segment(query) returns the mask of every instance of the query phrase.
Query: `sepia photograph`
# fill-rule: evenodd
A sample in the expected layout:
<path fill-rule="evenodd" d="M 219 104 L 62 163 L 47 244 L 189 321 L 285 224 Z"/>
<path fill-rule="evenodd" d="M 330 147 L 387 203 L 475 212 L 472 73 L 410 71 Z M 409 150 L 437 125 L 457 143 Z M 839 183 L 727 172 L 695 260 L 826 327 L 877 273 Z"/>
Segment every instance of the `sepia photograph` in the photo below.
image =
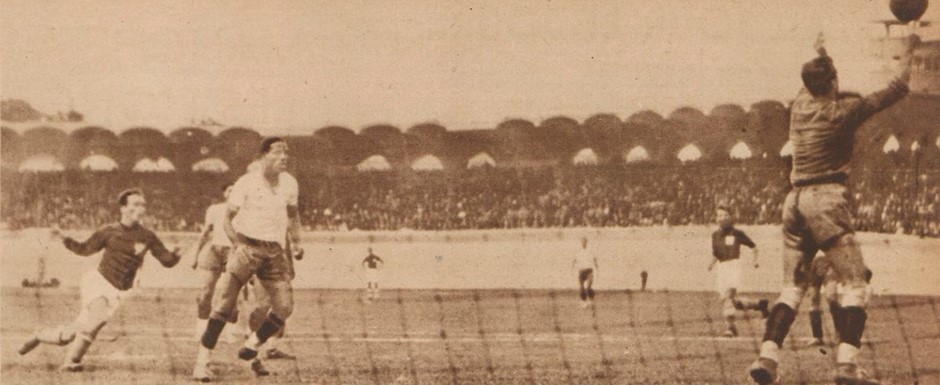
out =
<path fill-rule="evenodd" d="M 0 1 L 0 384 L 134 384 L 471 385 L 756 384 L 851 385 L 940 384 L 940 6 L 929 0 L 632 0 L 148 1 Z"/>

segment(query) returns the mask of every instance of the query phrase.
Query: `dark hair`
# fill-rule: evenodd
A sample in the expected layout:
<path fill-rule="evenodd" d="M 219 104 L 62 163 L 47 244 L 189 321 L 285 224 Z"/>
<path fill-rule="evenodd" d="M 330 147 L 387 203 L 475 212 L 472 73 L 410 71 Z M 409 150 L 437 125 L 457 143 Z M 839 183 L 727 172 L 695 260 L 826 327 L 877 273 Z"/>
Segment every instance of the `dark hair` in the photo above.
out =
<path fill-rule="evenodd" d="M 820 56 L 804 64 L 802 70 L 801 75 L 804 85 L 813 96 L 819 96 L 829 94 L 832 90 L 832 82 L 837 76 L 837 72 L 830 57 L 826 56 Z"/>
<path fill-rule="evenodd" d="M 135 189 L 128 189 L 121 192 L 118 196 L 118 202 L 121 207 L 126 206 L 131 195 L 143 195 L 143 192 L 139 189 L 133 188 Z"/>
<path fill-rule="evenodd" d="M 267 137 L 262 140 L 260 150 L 260 154 L 267 154 L 271 149 L 274 144 L 280 142 L 284 142 L 283 138 L 275 136 Z"/>

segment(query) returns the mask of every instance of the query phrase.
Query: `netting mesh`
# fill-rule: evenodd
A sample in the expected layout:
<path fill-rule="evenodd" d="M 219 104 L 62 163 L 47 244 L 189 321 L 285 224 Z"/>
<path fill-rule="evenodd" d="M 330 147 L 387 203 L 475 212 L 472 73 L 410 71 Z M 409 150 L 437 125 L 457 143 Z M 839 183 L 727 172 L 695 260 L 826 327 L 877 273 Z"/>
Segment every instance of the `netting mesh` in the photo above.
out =
<path fill-rule="evenodd" d="M 288 323 L 288 333 L 279 348 L 297 355 L 297 360 L 266 360 L 274 375 L 264 381 L 278 383 L 357 384 L 611 384 L 748 384 L 744 369 L 757 356 L 764 323 L 757 314 L 738 314 L 739 337 L 719 337 L 724 327 L 716 294 L 704 292 L 676 292 L 600 291 L 594 305 L 583 309 L 576 292 L 564 290 L 386 290 L 378 301 L 368 302 L 358 290 L 296 290 L 296 310 Z M 77 291 L 73 289 L 3 289 L 4 380 L 13 383 L 109 383 L 120 380 L 135 383 L 179 383 L 189 380 L 198 343 L 190 325 L 195 313 L 192 289 L 148 288 L 124 302 L 85 360 L 90 369 L 80 375 L 55 371 L 66 351 L 42 345 L 36 353 L 20 358 L 10 351 L 37 327 L 67 323 L 77 311 Z M 860 363 L 875 377 L 890 383 L 935 383 L 939 380 L 937 364 L 940 353 L 940 317 L 935 297 L 882 295 L 873 297 Z M 801 311 L 781 354 L 781 373 L 788 383 L 808 384 L 829 383 L 835 366 L 834 332 L 827 314 L 824 318 L 825 346 L 808 348 L 805 343 L 810 334 L 808 317 Z M 256 380 L 235 354 L 240 342 L 221 342 L 215 351 L 213 368 L 223 383 L 252 383 Z"/>

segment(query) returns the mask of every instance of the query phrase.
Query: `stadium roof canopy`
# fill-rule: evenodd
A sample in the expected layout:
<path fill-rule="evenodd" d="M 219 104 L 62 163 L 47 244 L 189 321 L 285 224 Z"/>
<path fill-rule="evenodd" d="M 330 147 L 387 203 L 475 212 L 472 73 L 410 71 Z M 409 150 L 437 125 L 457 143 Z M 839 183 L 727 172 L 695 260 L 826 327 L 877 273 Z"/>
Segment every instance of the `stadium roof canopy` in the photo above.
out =
<path fill-rule="evenodd" d="M 372 155 L 358 164 L 356 167 L 358 171 L 386 171 L 391 169 L 391 165 L 384 156 L 380 155 Z"/>
<path fill-rule="evenodd" d="M 494 159 L 486 152 L 480 152 L 475 155 L 468 160 L 467 165 L 468 169 L 485 167 L 487 166 L 491 167 L 495 167 L 496 163 Z"/>
<path fill-rule="evenodd" d="M 898 152 L 900 148 L 900 143 L 895 135 L 891 135 L 886 141 L 882 149 L 883 153 L 887 154 L 894 152 Z"/>
<path fill-rule="evenodd" d="M 729 155 L 733 159 L 750 159 L 753 155 L 751 149 L 747 145 L 747 144 L 742 141 L 738 141 L 732 148 Z"/>
<path fill-rule="evenodd" d="M 64 165 L 54 156 L 47 154 L 38 154 L 32 156 L 21 162 L 18 168 L 18 172 L 60 172 L 65 169 Z"/>
<path fill-rule="evenodd" d="M 572 159 L 572 163 L 576 165 L 594 165 L 598 164 L 598 158 L 595 152 L 590 148 L 584 148 L 577 152 Z"/>
<path fill-rule="evenodd" d="M 650 160 L 650 156 L 648 152 L 645 147 L 638 145 L 629 150 L 625 157 L 626 163 L 634 163 L 648 161 Z"/>
<path fill-rule="evenodd" d="M 432 155 L 425 155 L 412 163 L 411 168 L 417 171 L 432 171 L 443 170 L 444 168 L 443 164 L 440 159 Z"/>
<path fill-rule="evenodd" d="M 787 157 L 792 156 L 793 148 L 792 142 L 788 140 L 782 147 L 779 153 L 780 157 Z"/>
<path fill-rule="evenodd" d="M 113 171 L 118 169 L 118 165 L 116 161 L 105 155 L 95 154 L 84 158 L 80 162 L 79 167 L 81 170 L 94 171 L 96 172 L 101 171 Z"/>
<path fill-rule="evenodd" d="M 702 153 L 700 149 L 694 144 L 688 144 L 679 151 L 677 157 L 680 161 L 685 162 L 691 162 L 698 161 L 702 157 Z"/>
<path fill-rule="evenodd" d="M 230 167 L 222 160 L 218 158 L 208 158 L 199 161 L 193 164 L 191 169 L 195 172 L 223 173 L 228 172 Z"/>
<path fill-rule="evenodd" d="M 144 158 L 140 160 L 134 165 L 133 170 L 135 172 L 166 172 L 175 171 L 175 167 L 169 160 L 164 157 L 160 157 L 156 159 L 148 158 Z"/>

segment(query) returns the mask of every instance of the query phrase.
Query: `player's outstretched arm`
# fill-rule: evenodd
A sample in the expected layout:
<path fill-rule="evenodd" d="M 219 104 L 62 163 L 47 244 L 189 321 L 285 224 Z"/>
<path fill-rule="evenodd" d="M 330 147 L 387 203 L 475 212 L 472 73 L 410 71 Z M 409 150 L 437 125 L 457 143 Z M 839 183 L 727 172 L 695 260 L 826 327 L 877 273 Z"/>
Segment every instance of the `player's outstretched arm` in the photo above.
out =
<path fill-rule="evenodd" d="M 93 233 L 86 241 L 82 242 L 77 241 L 70 237 L 63 236 L 58 228 L 52 228 L 51 237 L 55 240 L 61 240 L 66 248 L 75 254 L 81 256 L 89 256 L 98 252 L 106 246 L 107 234 L 107 228 L 102 228 Z"/>
<path fill-rule="evenodd" d="M 752 254 L 753 264 L 755 269 L 759 268 L 759 250 L 756 246 L 750 249 Z"/>
<path fill-rule="evenodd" d="M 814 49 L 818 54 L 819 56 L 823 57 L 828 56 L 827 51 L 825 47 L 825 40 L 823 32 L 820 32 L 817 37 L 816 41 L 814 43 Z"/>
<path fill-rule="evenodd" d="M 846 105 L 845 110 L 846 122 L 850 123 L 849 127 L 856 128 L 867 119 L 876 113 L 889 107 L 904 98 L 910 92 L 909 83 L 911 76 L 913 41 L 912 39 L 908 52 L 904 55 L 899 63 L 896 77 L 890 81 L 887 87 L 870 94 L 860 99 L 856 99 Z"/>
<path fill-rule="evenodd" d="M 174 246 L 172 251 L 167 249 L 167 248 L 159 238 L 152 231 L 151 234 L 148 246 L 151 251 L 151 254 L 165 267 L 170 268 L 176 265 L 181 260 L 180 251 L 180 247 Z"/>
<path fill-rule="evenodd" d="M 707 268 L 708 271 L 711 271 L 714 267 L 718 260 L 716 257 L 713 257 L 710 262 Z"/>
<path fill-rule="evenodd" d="M 300 245 L 300 224 L 299 211 L 297 205 L 288 205 L 287 210 L 289 222 L 288 229 L 288 235 L 292 248 L 292 257 L 298 260 L 302 259 L 304 253 L 303 249 Z"/>

